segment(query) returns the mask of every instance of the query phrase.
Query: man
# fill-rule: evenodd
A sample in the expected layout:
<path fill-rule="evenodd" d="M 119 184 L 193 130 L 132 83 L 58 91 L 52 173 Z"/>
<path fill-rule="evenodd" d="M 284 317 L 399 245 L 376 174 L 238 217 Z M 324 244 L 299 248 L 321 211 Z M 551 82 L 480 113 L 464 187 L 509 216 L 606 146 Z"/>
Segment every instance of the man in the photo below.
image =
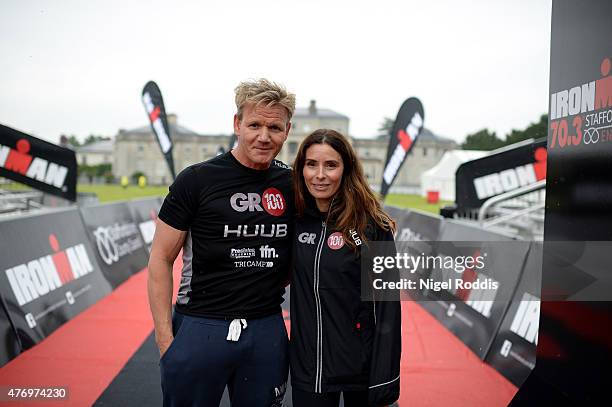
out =
<path fill-rule="evenodd" d="M 295 96 L 277 84 L 262 79 L 242 83 L 235 89 L 237 112 L 234 117 L 234 129 L 239 145 L 229 152 L 202 163 L 190 166 L 179 174 L 161 208 L 149 262 L 148 294 L 155 327 L 156 342 L 159 348 L 162 388 L 165 406 L 218 406 L 227 384 L 232 406 L 281 406 L 288 373 L 287 336 L 280 308 L 289 266 L 292 207 L 291 175 L 289 167 L 274 159 L 281 149 L 291 127 L 290 120 L 295 108 Z M 172 264 L 183 247 L 183 268 L 174 316 L 171 311 L 172 289 Z"/>

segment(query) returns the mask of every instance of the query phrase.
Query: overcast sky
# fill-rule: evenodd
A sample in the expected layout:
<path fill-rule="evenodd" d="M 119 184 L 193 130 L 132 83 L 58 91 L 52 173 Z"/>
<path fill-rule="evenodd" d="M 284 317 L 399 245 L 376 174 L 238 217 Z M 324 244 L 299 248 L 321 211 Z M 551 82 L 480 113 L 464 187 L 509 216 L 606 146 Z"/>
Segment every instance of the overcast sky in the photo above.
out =
<path fill-rule="evenodd" d="M 547 111 L 551 4 L 547 0 L 479 1 L 335 1 L 240 1 L 10 1 L 0 3 L 0 123 L 57 143 L 61 132 L 83 138 L 89 134 L 115 135 L 120 127 L 128 129 L 148 124 L 139 96 L 146 81 L 155 79 L 162 91 L 167 111 L 179 114 L 179 123 L 201 134 L 230 133 L 233 113 L 233 88 L 244 78 L 266 77 L 282 83 L 297 95 L 297 106 L 306 107 L 311 99 L 317 99 L 317 105 L 350 116 L 350 135 L 358 137 L 375 136 L 384 116 L 394 117 L 404 99 L 416 95 L 424 104 L 425 126 L 438 134 L 460 141 L 469 133 L 486 127 L 503 136 L 513 128 L 523 128 Z"/>

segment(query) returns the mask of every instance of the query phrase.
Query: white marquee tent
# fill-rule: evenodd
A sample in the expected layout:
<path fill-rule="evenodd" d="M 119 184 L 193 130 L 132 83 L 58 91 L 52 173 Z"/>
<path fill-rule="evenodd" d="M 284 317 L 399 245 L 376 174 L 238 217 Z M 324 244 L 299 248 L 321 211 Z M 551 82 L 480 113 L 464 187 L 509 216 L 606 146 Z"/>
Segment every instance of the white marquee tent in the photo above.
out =
<path fill-rule="evenodd" d="M 462 163 L 483 157 L 489 153 L 485 151 L 467 150 L 452 150 L 445 153 L 437 165 L 426 171 L 421 176 L 421 194 L 426 197 L 428 191 L 437 191 L 441 200 L 455 201 L 455 174 L 458 168 Z"/>

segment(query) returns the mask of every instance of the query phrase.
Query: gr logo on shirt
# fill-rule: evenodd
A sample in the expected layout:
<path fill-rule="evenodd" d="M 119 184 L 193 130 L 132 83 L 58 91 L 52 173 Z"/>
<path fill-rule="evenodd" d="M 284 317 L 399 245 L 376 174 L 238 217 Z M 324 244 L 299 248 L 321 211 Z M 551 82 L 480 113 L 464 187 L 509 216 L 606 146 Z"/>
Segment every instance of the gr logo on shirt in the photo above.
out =
<path fill-rule="evenodd" d="M 230 200 L 230 204 L 233 209 L 238 212 L 243 212 L 247 211 L 252 212 L 256 211 L 261 212 L 265 211 L 272 216 L 280 216 L 285 212 L 286 204 L 285 200 L 281 192 L 275 188 L 271 187 L 266 189 L 261 196 L 257 193 L 250 192 L 248 193 L 236 193 L 231 196 Z"/>

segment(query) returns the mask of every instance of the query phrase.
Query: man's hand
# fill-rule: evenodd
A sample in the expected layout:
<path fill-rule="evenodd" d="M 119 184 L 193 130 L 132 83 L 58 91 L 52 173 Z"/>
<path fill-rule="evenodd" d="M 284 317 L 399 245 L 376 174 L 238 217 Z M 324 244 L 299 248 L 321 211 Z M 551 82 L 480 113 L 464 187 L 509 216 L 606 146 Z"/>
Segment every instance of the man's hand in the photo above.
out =
<path fill-rule="evenodd" d="M 156 340 L 161 356 L 165 353 L 173 340 L 172 327 L 172 295 L 173 287 L 172 266 L 185 240 L 187 232 L 175 229 L 165 223 L 158 218 L 148 266 L 148 289 L 149 303 L 154 323 Z"/>
<path fill-rule="evenodd" d="M 156 342 L 160 353 L 160 359 L 161 359 L 168 349 L 174 339 L 171 335 L 170 337 L 162 338 L 156 338 Z"/>

